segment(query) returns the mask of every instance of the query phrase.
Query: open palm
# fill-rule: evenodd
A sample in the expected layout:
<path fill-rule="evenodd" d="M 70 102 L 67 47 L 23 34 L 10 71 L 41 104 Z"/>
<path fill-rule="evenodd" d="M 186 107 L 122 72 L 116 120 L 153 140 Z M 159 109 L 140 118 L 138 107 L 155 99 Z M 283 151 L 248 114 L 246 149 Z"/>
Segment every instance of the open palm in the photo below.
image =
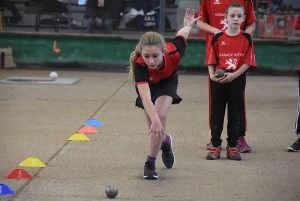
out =
<path fill-rule="evenodd" d="M 195 13 L 194 9 L 187 8 L 186 11 L 184 21 L 184 26 L 193 26 L 193 25 L 199 18 L 200 17 L 195 18 Z"/>

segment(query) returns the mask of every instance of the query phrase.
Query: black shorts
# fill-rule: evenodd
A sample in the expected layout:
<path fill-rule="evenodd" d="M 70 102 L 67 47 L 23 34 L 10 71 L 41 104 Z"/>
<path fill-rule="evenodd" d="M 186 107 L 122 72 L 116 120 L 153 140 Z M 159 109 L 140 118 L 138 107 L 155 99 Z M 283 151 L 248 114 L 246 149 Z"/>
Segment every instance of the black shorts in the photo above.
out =
<path fill-rule="evenodd" d="M 149 83 L 149 86 L 151 94 L 151 99 L 154 105 L 157 98 L 164 95 L 169 96 L 171 96 L 173 99 L 172 104 L 178 104 L 181 102 L 182 98 L 177 95 L 178 77 L 177 73 L 175 76 L 169 79 L 159 81 L 158 83 Z M 142 101 L 140 95 L 138 91 L 137 86 L 135 86 L 138 97 L 136 98 L 136 102 L 135 106 L 144 109 Z"/>

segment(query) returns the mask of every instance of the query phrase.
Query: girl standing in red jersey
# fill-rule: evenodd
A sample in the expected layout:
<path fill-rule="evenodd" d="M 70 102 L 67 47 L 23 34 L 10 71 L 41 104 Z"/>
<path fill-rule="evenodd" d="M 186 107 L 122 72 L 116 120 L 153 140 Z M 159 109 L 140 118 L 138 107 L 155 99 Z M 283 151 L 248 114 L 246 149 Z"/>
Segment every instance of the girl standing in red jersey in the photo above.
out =
<path fill-rule="evenodd" d="M 300 120 L 299 116 L 300 104 L 300 96 L 299 98 L 300 92 L 300 64 L 298 68 L 299 81 L 298 90 L 299 90 L 298 95 L 298 100 L 297 111 L 295 125 L 295 132 L 298 138 L 298 139 L 294 144 L 287 148 L 288 151 L 291 152 L 300 152 Z M 299 37 L 300 37 L 300 14 L 299 14 L 293 26 L 293 35 Z"/>
<path fill-rule="evenodd" d="M 140 108 L 144 109 L 149 130 L 148 135 L 150 138 L 150 147 L 144 168 L 144 179 L 154 180 L 158 178 L 155 167 L 156 160 L 159 150 L 162 149 L 162 158 L 164 165 L 168 168 L 172 168 L 175 162 L 175 156 L 172 150 L 172 139 L 171 135 L 165 133 L 167 117 L 171 104 L 178 104 L 182 99 L 177 95 L 178 77 L 176 72 L 180 61 L 184 54 L 186 47 L 189 34 L 194 23 L 199 19 L 194 17 L 196 16 L 194 10 L 187 9 L 184 18 L 184 27 L 179 30 L 176 36 L 172 41 L 165 43 L 163 36 L 155 32 L 148 32 L 142 35 L 138 44 L 135 49 L 131 54 L 130 59 L 130 66 L 129 81 L 135 82 L 138 96 L 136 100 L 136 106 Z"/>
<path fill-rule="evenodd" d="M 214 35 L 220 32 L 224 31 L 228 28 L 228 24 L 227 20 L 225 16 L 225 12 L 227 7 L 230 3 L 237 2 L 241 3 L 244 7 L 245 13 L 245 19 L 240 26 L 242 30 L 252 35 L 255 30 L 255 23 L 256 19 L 255 12 L 253 6 L 252 0 L 202 0 L 201 2 L 199 14 L 200 18 L 197 23 L 197 26 L 202 30 L 206 32 L 206 61 L 208 58 L 208 50 L 207 48 L 211 41 Z M 252 151 L 251 147 L 247 144 L 245 139 L 246 131 L 246 116 L 244 116 L 243 122 L 239 136 L 238 143 L 238 148 L 241 153 L 248 152 Z M 245 108 L 246 108 L 245 103 L 245 99 L 243 103 L 240 110 L 242 115 L 246 113 Z M 212 143 L 210 141 L 207 145 L 207 151 L 212 147 Z"/>
<path fill-rule="evenodd" d="M 240 154 L 237 148 L 237 141 L 240 134 L 240 131 L 243 126 L 245 113 L 242 115 L 241 107 L 243 106 L 244 98 L 244 94 L 246 83 L 246 73 L 249 68 L 253 68 L 257 67 L 254 51 L 253 43 L 251 35 L 241 30 L 240 26 L 245 19 L 245 13 L 243 5 L 237 2 L 229 4 L 226 10 L 226 18 L 228 22 L 228 28 L 224 31 L 216 34 L 213 38 L 211 43 L 208 48 L 208 58 L 206 62 L 208 69 L 210 78 L 209 87 L 210 102 L 209 109 L 209 119 L 211 134 L 212 147 L 206 157 L 209 160 L 219 159 L 221 151 L 221 134 L 223 129 L 224 117 L 227 105 L 228 109 L 227 140 L 227 158 L 233 160 L 241 160 Z M 223 69 L 225 73 L 224 77 L 218 78 L 214 71 L 218 69 Z"/>

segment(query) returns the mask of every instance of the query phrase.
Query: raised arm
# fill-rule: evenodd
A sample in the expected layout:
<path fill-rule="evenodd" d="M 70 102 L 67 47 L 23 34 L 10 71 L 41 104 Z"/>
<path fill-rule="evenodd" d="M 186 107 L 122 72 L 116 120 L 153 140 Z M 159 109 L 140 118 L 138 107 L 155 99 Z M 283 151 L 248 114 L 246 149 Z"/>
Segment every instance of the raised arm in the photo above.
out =
<path fill-rule="evenodd" d="M 189 35 L 194 23 L 199 19 L 199 17 L 195 18 L 195 13 L 194 9 L 187 8 L 186 11 L 183 24 L 184 24 L 183 28 L 182 28 L 178 31 L 176 35 L 180 35 L 184 37 L 186 40 L 189 36 Z"/>

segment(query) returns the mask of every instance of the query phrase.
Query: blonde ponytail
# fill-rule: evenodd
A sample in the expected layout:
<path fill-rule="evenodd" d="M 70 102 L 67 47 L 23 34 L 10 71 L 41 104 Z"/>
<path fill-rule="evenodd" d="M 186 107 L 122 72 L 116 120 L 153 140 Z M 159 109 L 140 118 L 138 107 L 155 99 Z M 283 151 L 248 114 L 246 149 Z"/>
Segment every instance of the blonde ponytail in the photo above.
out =
<path fill-rule="evenodd" d="M 136 58 L 140 55 L 140 44 L 138 44 L 135 49 L 130 55 L 129 64 L 130 62 L 130 68 L 128 77 L 128 81 L 130 85 L 133 85 L 135 80 L 134 72 L 135 62 Z"/>

